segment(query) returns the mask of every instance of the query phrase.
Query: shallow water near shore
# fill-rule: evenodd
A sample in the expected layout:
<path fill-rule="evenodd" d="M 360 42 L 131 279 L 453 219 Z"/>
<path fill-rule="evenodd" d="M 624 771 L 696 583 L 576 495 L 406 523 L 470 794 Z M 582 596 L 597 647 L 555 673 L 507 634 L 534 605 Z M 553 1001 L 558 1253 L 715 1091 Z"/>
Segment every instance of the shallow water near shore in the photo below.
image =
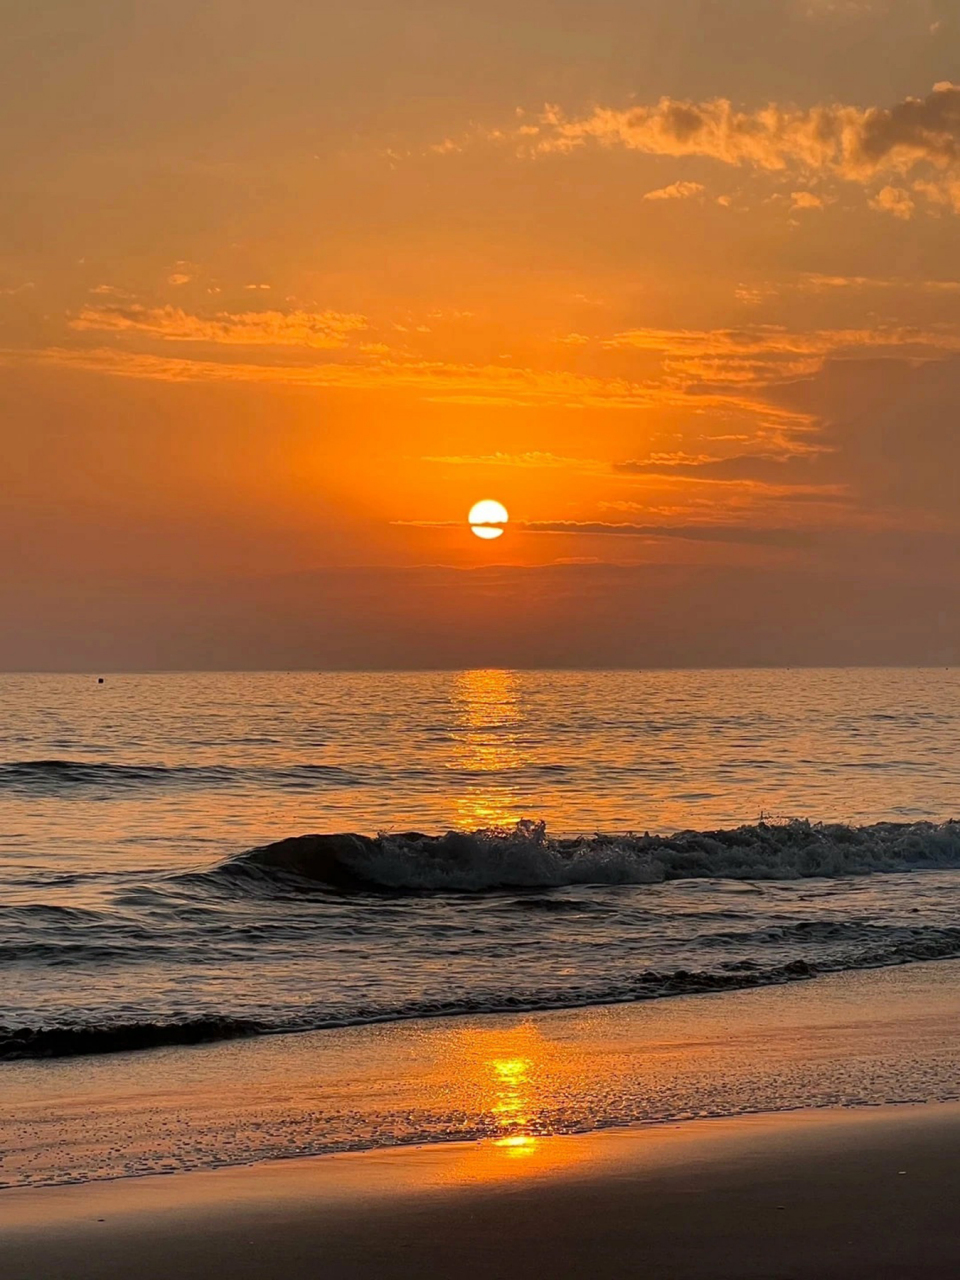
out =
<path fill-rule="evenodd" d="M 960 1099 L 960 960 L 822 977 L 790 986 L 522 1016 L 459 1017 L 357 1027 L 194 1047 L 5 1065 L 0 1106 L 0 1186 L 44 1186 L 238 1165 L 283 1158 L 485 1140 L 501 1164 L 535 1157 L 544 1138 L 634 1126 L 812 1108 L 856 1108 Z"/>

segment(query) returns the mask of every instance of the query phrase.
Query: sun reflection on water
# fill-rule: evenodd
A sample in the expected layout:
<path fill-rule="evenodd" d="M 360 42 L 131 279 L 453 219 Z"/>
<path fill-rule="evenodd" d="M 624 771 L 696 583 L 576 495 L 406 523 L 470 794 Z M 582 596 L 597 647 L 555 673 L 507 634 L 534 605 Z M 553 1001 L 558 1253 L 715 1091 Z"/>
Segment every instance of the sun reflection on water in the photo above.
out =
<path fill-rule="evenodd" d="M 454 711 L 458 730 L 453 752 L 454 767 L 470 776 L 466 786 L 454 799 L 458 825 L 466 830 L 514 824 L 521 815 L 519 798 L 509 779 L 510 772 L 522 769 L 527 762 L 517 735 L 521 717 L 518 676 L 514 672 L 499 670 L 475 670 L 457 673 L 453 688 Z"/>
<path fill-rule="evenodd" d="M 576 1141 L 554 1139 L 557 1116 L 564 1111 L 571 1073 L 579 1071 L 579 1056 L 562 1043 L 546 1036 L 532 1023 L 523 1022 L 513 1026 L 463 1026 L 447 1040 L 442 1064 L 437 1064 L 444 1083 L 445 1104 L 460 1113 L 468 1130 L 486 1132 L 486 1140 L 464 1144 L 457 1161 L 446 1169 L 444 1181 L 460 1183 L 483 1183 L 539 1176 L 583 1161 L 583 1153 Z"/>
<path fill-rule="evenodd" d="M 472 1027 L 458 1034 L 452 1047 L 454 1060 L 449 1073 L 458 1107 L 464 1114 L 473 1116 L 490 1134 L 490 1143 L 510 1157 L 530 1155 L 537 1147 L 540 1138 L 551 1131 L 548 1116 L 555 1102 L 550 1061 L 554 1048 L 532 1025 L 524 1024 L 511 1028 L 482 1029 Z"/>
<path fill-rule="evenodd" d="M 514 1155 L 528 1154 L 536 1145 L 536 1138 L 527 1131 L 531 1118 L 531 1110 L 535 1102 L 534 1091 L 531 1081 L 532 1061 L 527 1056 L 503 1059 L 491 1059 L 488 1064 L 492 1072 L 495 1092 L 495 1099 L 490 1111 L 507 1131 L 495 1141 Z"/>

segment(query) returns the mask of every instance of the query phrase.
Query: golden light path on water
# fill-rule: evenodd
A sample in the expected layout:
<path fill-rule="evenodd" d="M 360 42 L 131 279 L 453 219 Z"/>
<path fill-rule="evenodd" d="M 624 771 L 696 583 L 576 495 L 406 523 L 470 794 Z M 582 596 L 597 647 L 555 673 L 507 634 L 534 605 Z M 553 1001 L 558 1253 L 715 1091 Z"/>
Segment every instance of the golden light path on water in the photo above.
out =
<path fill-rule="evenodd" d="M 454 679 L 453 698 L 460 732 L 454 745 L 454 766 L 469 776 L 466 787 L 458 791 L 454 799 L 458 827 L 471 830 L 514 824 L 522 816 L 520 799 L 509 779 L 510 772 L 522 770 L 527 761 L 518 737 L 522 718 L 518 673 L 501 670 L 475 670 L 458 673 Z"/>

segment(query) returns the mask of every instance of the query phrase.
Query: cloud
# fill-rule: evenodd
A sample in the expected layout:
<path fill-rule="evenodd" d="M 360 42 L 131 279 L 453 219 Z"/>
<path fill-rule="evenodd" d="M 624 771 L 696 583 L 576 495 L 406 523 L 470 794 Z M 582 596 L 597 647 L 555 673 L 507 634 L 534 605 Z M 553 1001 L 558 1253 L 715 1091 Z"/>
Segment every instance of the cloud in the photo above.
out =
<path fill-rule="evenodd" d="M 905 189 L 888 185 L 882 188 L 876 196 L 870 199 L 869 204 L 872 209 L 888 213 L 901 220 L 910 220 L 915 212 L 916 206 L 913 199 Z"/>
<path fill-rule="evenodd" d="M 960 214 L 960 178 L 946 178 L 934 181 L 918 180 L 913 185 L 913 190 L 917 193 L 924 196 L 933 205 L 949 209 Z"/>
<path fill-rule="evenodd" d="M 960 292 L 960 281 L 946 280 L 922 280 L 891 277 L 833 276 L 814 273 L 805 273 L 800 279 L 797 288 L 804 291 L 817 292 L 836 290 L 896 289 L 929 293 L 951 293 Z"/>
<path fill-rule="evenodd" d="M 0 351 L 0 358 L 32 361 L 122 376 L 166 381 L 257 382 L 325 388 L 413 392 L 440 403 L 521 407 L 542 404 L 558 407 L 662 410 L 672 408 L 705 413 L 714 410 L 760 417 L 764 425 L 800 431 L 809 425 L 809 416 L 768 400 L 761 380 L 745 388 L 733 382 L 715 386 L 697 385 L 692 365 L 689 374 L 656 381 L 582 374 L 561 370 L 524 368 L 503 364 L 475 365 L 404 357 L 395 353 L 391 358 L 367 361 L 292 364 L 240 363 L 126 351 L 113 348 L 84 349 L 53 347 L 35 351 Z"/>
<path fill-rule="evenodd" d="M 734 291 L 734 296 L 737 301 L 745 305 L 756 306 L 777 296 L 779 289 L 770 285 L 753 285 L 739 284 Z"/>
<path fill-rule="evenodd" d="M 631 408 L 662 406 L 674 400 L 685 403 L 685 398 L 667 389 L 639 384 L 622 378 L 603 378 L 558 371 L 540 371 L 500 365 L 473 365 L 415 359 L 293 364 L 244 363 L 175 357 L 107 348 L 86 349 L 54 347 L 32 351 L 6 349 L 0 352 L 0 360 L 33 363 L 111 375 L 168 382 L 252 383 L 315 387 L 321 389 L 366 390 L 414 393 L 448 403 L 531 405 L 546 404 L 557 407 Z M 785 419 L 794 415 L 784 410 Z"/>
<path fill-rule="evenodd" d="M 960 416 L 960 358 L 949 357 L 936 360 L 857 358 L 828 360 L 815 376 L 784 385 L 771 393 L 774 399 L 808 416 L 813 427 L 778 446 L 747 447 L 727 459 L 679 454 L 641 457 L 616 464 L 615 470 L 625 475 L 662 477 L 679 481 L 739 484 L 754 488 L 743 495 L 756 519 L 758 504 L 769 497 L 779 503 L 787 493 L 809 495 L 809 501 L 843 502 L 860 523 L 907 533 L 951 529 L 960 531 L 960 435 L 955 428 Z M 733 508 L 729 497 L 722 508 L 729 514 Z M 685 493 L 683 498 L 688 516 L 692 507 Z"/>
<path fill-rule="evenodd" d="M 604 473 L 609 472 L 609 465 L 594 459 L 565 457 L 546 452 L 532 451 L 519 454 L 498 453 L 483 455 L 430 456 L 422 458 L 425 462 L 448 465 L 490 466 L 533 469 L 567 469 L 581 472 Z"/>
<path fill-rule="evenodd" d="M 813 414 L 820 424 L 814 439 L 821 449 L 817 468 L 820 480 L 850 485 L 862 508 L 881 514 L 885 520 L 895 511 L 914 526 L 945 523 L 960 528 L 960 437 L 956 425 L 960 418 L 960 359 L 955 357 L 933 361 L 859 359 L 829 361 L 815 378 L 780 389 L 776 395 L 792 406 Z"/>
<path fill-rule="evenodd" d="M 624 474 L 674 477 L 700 481 L 749 483 L 775 487 L 792 486 L 819 486 L 823 479 L 825 470 L 822 455 L 816 453 L 779 455 L 763 454 L 742 454 L 724 458 L 662 460 L 655 457 L 644 460 L 630 460 L 614 464 L 614 471 Z"/>
<path fill-rule="evenodd" d="M 363 333 L 364 317 L 330 312 L 257 312 L 200 317 L 172 307 L 154 308 L 113 306 L 85 308 L 71 323 L 80 332 L 100 331 L 123 341 L 111 347 L 67 346 L 0 352 L 0 357 L 127 377 L 174 382 L 237 382 L 396 392 L 446 404 L 666 410 L 742 415 L 754 421 L 761 438 L 802 451 L 804 434 L 813 430 L 815 415 L 790 408 L 778 389 L 815 376 L 831 358 L 851 359 L 874 353 L 895 362 L 938 359 L 960 350 L 960 328 L 892 326 L 874 329 L 791 331 L 781 326 L 755 325 L 719 330 L 628 330 L 597 341 L 598 350 L 651 353 L 660 365 L 652 370 L 646 360 L 643 377 L 607 376 L 558 368 L 524 367 L 505 362 L 478 364 L 423 358 L 408 350 L 350 340 L 355 329 Z M 134 340 L 178 346 L 177 354 L 132 348 Z M 222 349 L 225 359 L 189 347 L 192 343 Z M 269 351 L 271 347 L 292 353 L 282 363 Z M 548 465 L 545 455 L 525 465 Z M 340 358 L 322 358 L 325 352 L 342 352 Z"/>
<path fill-rule="evenodd" d="M 0 630 L 0 661 L 6 669 L 197 670 L 216 652 L 223 666 L 240 670 L 285 670 L 417 668 L 612 668 L 840 665 L 912 666 L 956 661 L 960 625 L 954 556 L 934 571 L 914 567 L 931 562 L 928 546 L 896 577 L 876 561 L 852 571 L 839 546 L 829 565 L 675 565 L 641 550 L 644 563 L 583 562 L 583 557 L 542 565 L 370 567 L 265 575 L 111 585 L 107 574 L 90 590 L 6 592 L 4 616 L 17 616 L 19 625 Z M 582 547 L 608 553 L 610 541 L 594 540 Z M 614 549 L 625 559 L 633 550 L 628 540 Z"/>
<path fill-rule="evenodd" d="M 648 192 L 643 197 L 643 201 L 668 201 L 688 199 L 704 193 L 705 187 L 700 183 L 689 181 L 677 181 L 669 186 Z"/>
<path fill-rule="evenodd" d="M 631 329 L 615 335 L 605 345 L 681 354 L 825 354 L 844 349 L 897 348 L 925 346 L 949 350 L 960 348 L 960 330 L 923 329 L 907 326 L 849 329 L 791 330 L 779 325 L 751 325 L 736 329 L 692 330 Z"/>
<path fill-rule="evenodd" d="M 364 316 L 330 311 L 315 313 L 300 310 L 289 312 L 270 311 L 233 313 L 221 312 L 209 317 L 198 316 L 172 306 L 153 308 L 134 305 L 126 307 L 86 307 L 69 322 L 74 330 L 137 334 L 175 342 L 197 342 L 230 345 L 293 346 L 326 349 L 343 347 L 352 333 L 366 329 L 367 322 Z"/>
<path fill-rule="evenodd" d="M 815 539 L 815 534 L 799 529 L 721 524 L 684 524 L 664 525 L 617 522 L 565 520 L 551 521 L 522 521 L 512 520 L 510 530 L 527 533 L 595 537 L 622 537 L 647 540 L 672 539 L 700 542 L 787 547 L 809 546 Z M 432 530 L 464 528 L 464 521 L 395 520 L 390 523 L 397 526 Z"/>
<path fill-rule="evenodd" d="M 860 107 L 836 103 L 802 108 L 771 103 L 755 110 L 741 110 L 725 97 L 699 102 L 664 97 L 654 104 L 619 108 L 599 106 L 583 117 L 569 117 L 557 106 L 546 107 L 535 127 L 526 126 L 524 135 L 513 134 L 519 147 L 533 153 L 568 152 L 592 144 L 672 157 L 702 156 L 735 166 L 746 165 L 773 172 L 796 169 L 814 173 L 830 173 L 851 181 L 868 182 L 883 174 L 905 174 L 921 163 L 948 170 L 960 164 L 960 85 L 941 81 L 923 98 L 909 97 L 890 107 Z"/>
<path fill-rule="evenodd" d="M 796 191 L 791 194 L 791 211 L 823 210 L 827 202 L 821 197 L 810 191 Z"/>
<path fill-rule="evenodd" d="M 813 20 L 822 20 L 826 18 L 844 18 L 855 17 L 871 13 L 875 9 L 877 0 L 797 0 L 798 6 L 806 18 Z"/>
<path fill-rule="evenodd" d="M 690 388 L 724 386 L 761 389 L 813 375 L 832 357 L 871 353 L 887 353 L 892 359 L 933 358 L 960 350 L 960 329 L 893 326 L 879 328 L 794 331 L 775 325 L 749 325 L 739 329 L 703 330 L 673 330 L 639 329 L 624 331 L 607 340 L 605 346 L 615 349 L 635 349 L 662 355 L 665 375 L 672 385 Z"/>
<path fill-rule="evenodd" d="M 660 525 L 591 521 L 533 521 L 529 522 L 512 522 L 512 526 L 530 533 L 559 534 L 582 536 L 623 537 L 646 539 L 678 539 L 688 541 L 785 547 L 809 546 L 815 539 L 815 535 L 808 531 L 798 529 L 758 527 L 741 525 L 699 524 Z"/>

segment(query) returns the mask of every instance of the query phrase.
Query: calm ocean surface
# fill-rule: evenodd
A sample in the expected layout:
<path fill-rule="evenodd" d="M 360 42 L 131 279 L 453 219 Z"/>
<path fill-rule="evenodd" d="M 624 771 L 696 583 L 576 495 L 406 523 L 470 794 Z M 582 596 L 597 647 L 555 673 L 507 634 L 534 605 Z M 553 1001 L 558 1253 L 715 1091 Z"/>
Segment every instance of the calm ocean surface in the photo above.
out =
<path fill-rule="evenodd" d="M 56 1056 L 439 1014 L 574 1006 L 790 981 L 825 972 L 960 955 L 960 801 L 960 673 L 951 669 L 620 673 L 236 674 L 0 677 L 0 1057 Z M 309 832 L 345 837 L 249 852 Z"/>

